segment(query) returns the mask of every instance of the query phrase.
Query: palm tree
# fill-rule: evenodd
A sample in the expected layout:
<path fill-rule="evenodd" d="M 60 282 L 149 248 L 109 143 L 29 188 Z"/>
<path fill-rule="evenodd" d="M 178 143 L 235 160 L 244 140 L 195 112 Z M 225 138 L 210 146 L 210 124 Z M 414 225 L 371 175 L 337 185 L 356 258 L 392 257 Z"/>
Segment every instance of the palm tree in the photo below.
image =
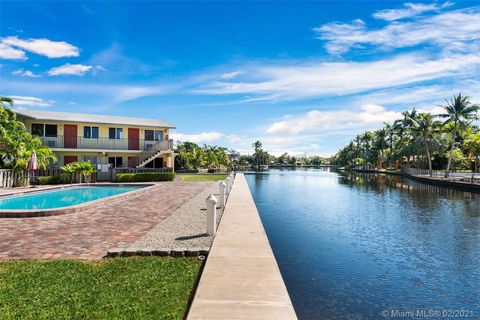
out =
<path fill-rule="evenodd" d="M 387 137 L 388 133 L 386 128 L 376 130 L 373 134 L 373 138 L 372 155 L 374 159 L 378 164 L 379 167 L 382 168 L 384 163 L 386 159 L 385 154 L 385 150 L 386 152 L 388 144 Z"/>
<path fill-rule="evenodd" d="M 2 107 L 6 107 L 5 103 L 6 104 L 7 103 L 11 106 L 15 105 L 14 104 L 14 103 L 13 99 L 8 97 L 0 96 L 0 106 Z"/>
<path fill-rule="evenodd" d="M 365 131 L 360 137 L 360 141 L 362 145 L 363 151 L 364 167 L 368 166 L 369 159 L 371 156 L 370 152 L 372 141 L 373 143 L 373 133 L 369 131 Z"/>
<path fill-rule="evenodd" d="M 431 145 L 435 139 L 437 134 L 439 134 L 441 129 L 441 122 L 434 120 L 431 114 L 427 113 L 421 113 L 414 118 L 410 118 L 411 124 L 410 130 L 414 137 L 419 137 L 424 145 L 429 168 L 429 175 L 432 176 L 432 168 Z"/>
<path fill-rule="evenodd" d="M 216 150 L 216 155 L 219 165 L 225 165 L 223 166 L 228 167 L 232 164 L 230 164 L 230 160 L 227 153 L 227 149 L 223 147 L 217 147 Z"/>
<path fill-rule="evenodd" d="M 203 166 L 205 162 L 205 154 L 202 148 L 199 147 L 195 145 L 189 153 L 190 162 L 195 170 Z"/>
<path fill-rule="evenodd" d="M 17 120 L 15 112 L 10 109 L 3 106 L 4 102 L 13 104 L 12 98 L 0 97 L 0 166 L 2 166 L 7 162 L 9 167 L 10 167 L 20 171 L 26 169 L 33 150 L 37 152 L 37 157 L 40 168 L 46 168 L 51 161 L 56 161 L 56 158 L 50 148 L 42 144 L 38 137 L 32 136 L 26 129 L 25 125 L 21 122 Z"/>
<path fill-rule="evenodd" d="M 480 159 L 480 131 L 476 132 L 471 132 L 465 136 L 465 145 L 468 159 L 473 162 L 472 179 L 472 181 L 474 177 L 478 170 L 478 162 Z"/>
<path fill-rule="evenodd" d="M 440 117 L 445 118 L 444 125 L 452 124 L 453 130 L 450 148 L 450 152 L 447 167 L 445 174 L 445 178 L 449 177 L 455 144 L 456 139 L 458 130 L 460 125 L 464 125 L 470 120 L 474 120 L 478 119 L 477 113 L 480 108 L 480 106 L 476 105 L 471 105 L 470 98 L 467 96 L 462 96 L 460 92 L 457 96 L 453 96 L 450 101 L 446 100 L 447 104 L 441 107 L 445 108 L 446 113 L 438 115 Z"/>
<path fill-rule="evenodd" d="M 268 153 L 264 151 L 262 147 L 262 143 L 259 141 L 257 141 L 253 143 L 252 146 L 254 148 L 254 152 L 253 157 L 255 165 L 265 164 L 266 160 L 268 157 Z"/>

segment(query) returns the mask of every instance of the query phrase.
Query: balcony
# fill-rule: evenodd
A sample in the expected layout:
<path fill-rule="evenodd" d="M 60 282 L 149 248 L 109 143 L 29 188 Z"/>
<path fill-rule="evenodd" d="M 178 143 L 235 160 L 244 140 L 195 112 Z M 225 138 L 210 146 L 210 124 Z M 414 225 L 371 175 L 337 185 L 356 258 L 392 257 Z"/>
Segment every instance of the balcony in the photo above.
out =
<path fill-rule="evenodd" d="M 85 138 L 81 136 L 75 137 L 70 137 L 58 136 L 56 137 L 39 137 L 43 144 L 53 149 L 85 149 L 98 151 L 101 150 L 127 150 L 150 151 L 154 152 L 168 150 L 173 150 L 173 140 L 155 141 L 150 141 L 142 139 L 134 140 L 126 138 L 120 139 L 99 138 L 97 139 Z"/>

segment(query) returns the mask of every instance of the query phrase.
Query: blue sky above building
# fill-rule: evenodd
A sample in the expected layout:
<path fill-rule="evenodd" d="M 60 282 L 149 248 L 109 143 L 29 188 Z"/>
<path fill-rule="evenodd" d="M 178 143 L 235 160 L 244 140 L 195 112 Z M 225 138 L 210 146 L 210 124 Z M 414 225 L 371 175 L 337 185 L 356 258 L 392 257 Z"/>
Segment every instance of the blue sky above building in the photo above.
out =
<path fill-rule="evenodd" d="M 18 108 L 162 118 L 177 125 L 176 139 L 228 146 L 248 154 L 252 142 L 258 139 L 264 142 L 266 149 L 277 154 L 282 152 L 331 155 L 356 134 L 368 129 L 375 129 L 399 116 L 399 112 L 415 107 L 420 110 L 437 112 L 444 99 L 458 92 L 470 95 L 477 103 L 480 99 L 480 8 L 477 1 L 398 2 L 394 1 L 242 2 L 129 2 L 123 1 L 47 2 L 1 1 L 0 7 L 0 90 L 2 95 L 14 96 Z"/>

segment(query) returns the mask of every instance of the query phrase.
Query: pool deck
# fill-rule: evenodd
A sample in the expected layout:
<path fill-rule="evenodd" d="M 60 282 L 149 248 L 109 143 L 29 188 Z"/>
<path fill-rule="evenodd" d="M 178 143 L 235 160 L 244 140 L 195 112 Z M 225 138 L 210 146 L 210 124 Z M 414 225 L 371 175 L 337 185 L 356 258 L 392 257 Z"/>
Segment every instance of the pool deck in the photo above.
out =
<path fill-rule="evenodd" d="M 100 259 L 106 255 L 108 249 L 115 247 L 126 247 L 135 242 L 150 230 L 163 221 L 184 204 L 210 186 L 213 182 L 185 182 L 177 180 L 172 182 L 162 182 L 131 197 L 115 199 L 95 204 L 79 212 L 55 216 L 24 218 L 0 218 L 0 259 L 48 259 L 61 258 Z M 38 186 L 38 191 L 46 188 Z M 25 191 L 19 189 L 14 192 Z"/>
<path fill-rule="evenodd" d="M 245 178 L 243 174 L 237 174 L 217 233 L 213 243 L 187 318 L 188 320 L 207 319 L 297 319 L 296 315 L 261 221 Z"/>

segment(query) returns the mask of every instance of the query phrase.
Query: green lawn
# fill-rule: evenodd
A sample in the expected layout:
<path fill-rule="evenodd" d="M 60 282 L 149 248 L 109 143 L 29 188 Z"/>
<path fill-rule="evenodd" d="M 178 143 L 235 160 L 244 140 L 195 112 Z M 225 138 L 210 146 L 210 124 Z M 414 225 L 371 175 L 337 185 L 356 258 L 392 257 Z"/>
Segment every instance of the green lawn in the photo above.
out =
<path fill-rule="evenodd" d="M 211 173 L 213 174 L 179 174 L 183 181 L 217 181 L 226 179 L 228 175 L 226 174 L 216 174 Z"/>
<path fill-rule="evenodd" d="M 143 257 L 109 259 L 99 262 L 86 262 L 75 260 L 54 260 L 0 261 L 0 319 L 182 319 L 191 293 L 201 266 L 201 261 L 195 258 Z"/>

